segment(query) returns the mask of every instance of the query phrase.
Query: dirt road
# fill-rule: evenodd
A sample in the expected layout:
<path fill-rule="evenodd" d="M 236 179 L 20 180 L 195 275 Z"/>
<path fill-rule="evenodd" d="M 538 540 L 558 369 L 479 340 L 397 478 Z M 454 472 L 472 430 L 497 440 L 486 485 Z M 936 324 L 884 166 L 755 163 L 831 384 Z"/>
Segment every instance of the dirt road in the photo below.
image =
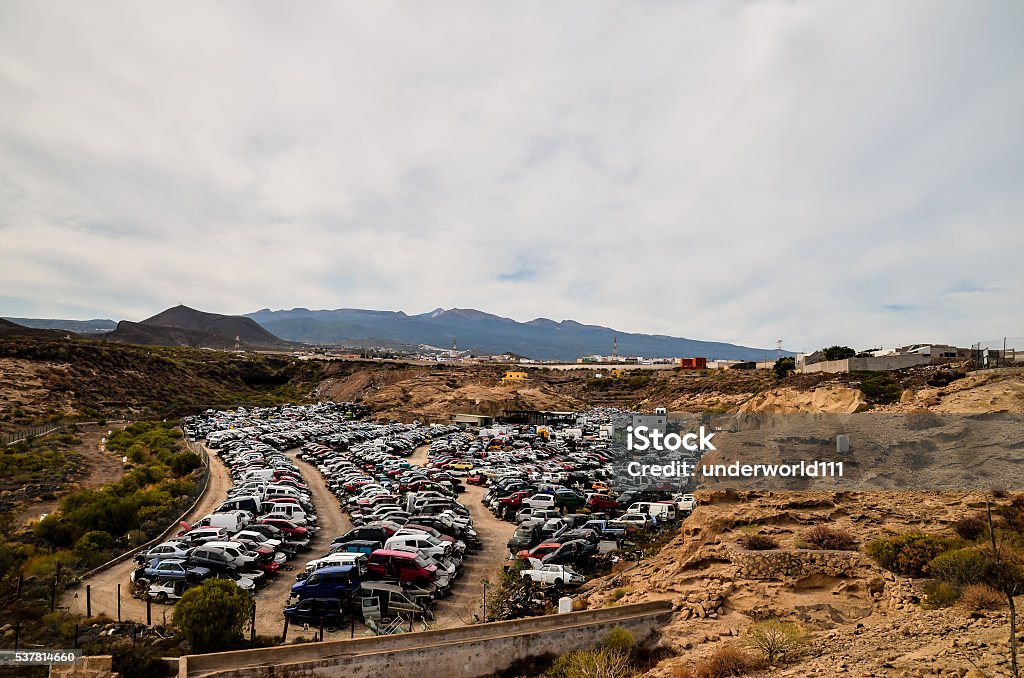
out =
<path fill-rule="evenodd" d="M 283 611 L 290 597 L 290 588 L 295 582 L 295 575 L 308 561 L 326 554 L 333 539 L 351 529 L 351 522 L 341 508 L 339 500 L 326 486 L 321 475 L 316 467 L 298 458 L 298 450 L 291 450 L 286 455 L 296 463 L 310 491 L 321 530 L 311 543 L 311 549 L 289 561 L 271 582 L 257 593 L 257 634 L 280 636 L 283 629 L 284 618 Z M 289 638 L 310 634 L 301 629 L 289 629 Z M 348 633 L 347 629 L 338 633 Z"/>
<path fill-rule="evenodd" d="M 104 613 L 117 620 L 117 585 L 121 584 L 121 619 L 146 622 L 146 601 L 131 597 L 129 575 L 135 567 L 134 560 L 128 559 L 85 580 L 78 588 L 66 590 L 61 603 L 71 610 L 84 614 L 86 610 L 86 584 L 91 585 L 92 611 L 93 615 Z M 186 522 L 192 522 L 212 512 L 224 499 L 231 484 L 231 478 L 227 468 L 215 454 L 209 454 L 211 475 L 208 488 L 200 501 L 186 518 Z M 162 623 L 164 610 L 163 606 L 154 603 L 152 612 L 154 624 Z M 167 617 L 170 618 L 171 608 L 166 606 Z"/>
<path fill-rule="evenodd" d="M 508 557 L 507 542 L 516 527 L 497 518 L 480 502 L 487 489 L 466 484 L 466 492 L 459 495 L 459 501 L 468 508 L 476 531 L 482 543 L 481 550 L 466 558 L 459 578 L 453 586 L 451 595 L 438 601 L 433 628 L 450 628 L 474 623 L 476 615 L 483 619 L 483 580 L 488 579 L 493 587 L 501 577 L 502 565 Z M 429 446 L 420 446 L 407 458 L 411 464 L 422 465 L 427 462 Z"/>

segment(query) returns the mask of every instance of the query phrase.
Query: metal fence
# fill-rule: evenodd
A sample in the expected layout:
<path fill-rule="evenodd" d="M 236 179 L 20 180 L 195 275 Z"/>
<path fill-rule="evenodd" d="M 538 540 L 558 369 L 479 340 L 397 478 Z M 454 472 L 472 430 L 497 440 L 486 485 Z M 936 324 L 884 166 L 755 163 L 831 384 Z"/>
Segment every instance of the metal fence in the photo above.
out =
<path fill-rule="evenodd" d="M 74 425 L 78 425 L 88 423 L 92 423 L 73 419 L 60 419 L 36 426 L 5 434 L 0 434 L 0 444 L 5 445 L 13 444 L 29 438 L 42 436 L 59 431 Z"/>

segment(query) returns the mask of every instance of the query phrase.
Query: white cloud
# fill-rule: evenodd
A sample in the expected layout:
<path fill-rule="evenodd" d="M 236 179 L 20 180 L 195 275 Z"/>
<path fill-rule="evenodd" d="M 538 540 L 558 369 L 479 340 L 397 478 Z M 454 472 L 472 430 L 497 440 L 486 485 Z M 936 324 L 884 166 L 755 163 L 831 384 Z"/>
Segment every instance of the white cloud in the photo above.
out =
<path fill-rule="evenodd" d="M 1024 10 L 1014 2 L 779 3 L 303 3 L 299 6 L 245 2 L 67 4 L 34 0 L 0 5 L 0 302 L 23 315 L 93 314 L 140 319 L 179 301 L 215 312 L 245 312 L 266 306 L 401 308 L 415 313 L 440 306 L 475 307 L 524 320 L 543 315 L 636 330 L 771 346 L 779 336 L 794 350 L 840 341 L 862 346 L 922 339 L 959 341 L 1021 332 L 1024 148 L 1024 47 L 1016 32 Z"/>

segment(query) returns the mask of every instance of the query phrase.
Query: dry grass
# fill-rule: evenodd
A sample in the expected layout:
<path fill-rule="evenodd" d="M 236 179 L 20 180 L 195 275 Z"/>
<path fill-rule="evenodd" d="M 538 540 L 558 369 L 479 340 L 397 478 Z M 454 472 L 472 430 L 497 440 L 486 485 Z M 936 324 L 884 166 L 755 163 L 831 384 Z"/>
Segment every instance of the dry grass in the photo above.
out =
<path fill-rule="evenodd" d="M 1007 602 L 1005 597 L 995 589 L 987 585 L 981 584 L 965 586 L 961 591 L 959 601 L 961 605 L 967 609 L 974 611 L 989 610 L 997 610 L 1006 607 Z"/>

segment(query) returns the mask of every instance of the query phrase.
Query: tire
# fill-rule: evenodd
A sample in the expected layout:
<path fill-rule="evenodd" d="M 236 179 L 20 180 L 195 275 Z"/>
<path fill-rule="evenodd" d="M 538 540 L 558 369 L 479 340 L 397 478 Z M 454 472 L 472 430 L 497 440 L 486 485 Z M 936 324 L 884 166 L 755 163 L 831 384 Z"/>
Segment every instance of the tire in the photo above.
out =
<path fill-rule="evenodd" d="M 556 578 L 553 583 L 555 587 L 561 587 L 563 584 L 563 580 L 560 578 Z"/>
<path fill-rule="evenodd" d="M 162 591 L 157 594 L 156 599 L 157 603 L 165 604 L 168 599 L 167 593 Z"/>

